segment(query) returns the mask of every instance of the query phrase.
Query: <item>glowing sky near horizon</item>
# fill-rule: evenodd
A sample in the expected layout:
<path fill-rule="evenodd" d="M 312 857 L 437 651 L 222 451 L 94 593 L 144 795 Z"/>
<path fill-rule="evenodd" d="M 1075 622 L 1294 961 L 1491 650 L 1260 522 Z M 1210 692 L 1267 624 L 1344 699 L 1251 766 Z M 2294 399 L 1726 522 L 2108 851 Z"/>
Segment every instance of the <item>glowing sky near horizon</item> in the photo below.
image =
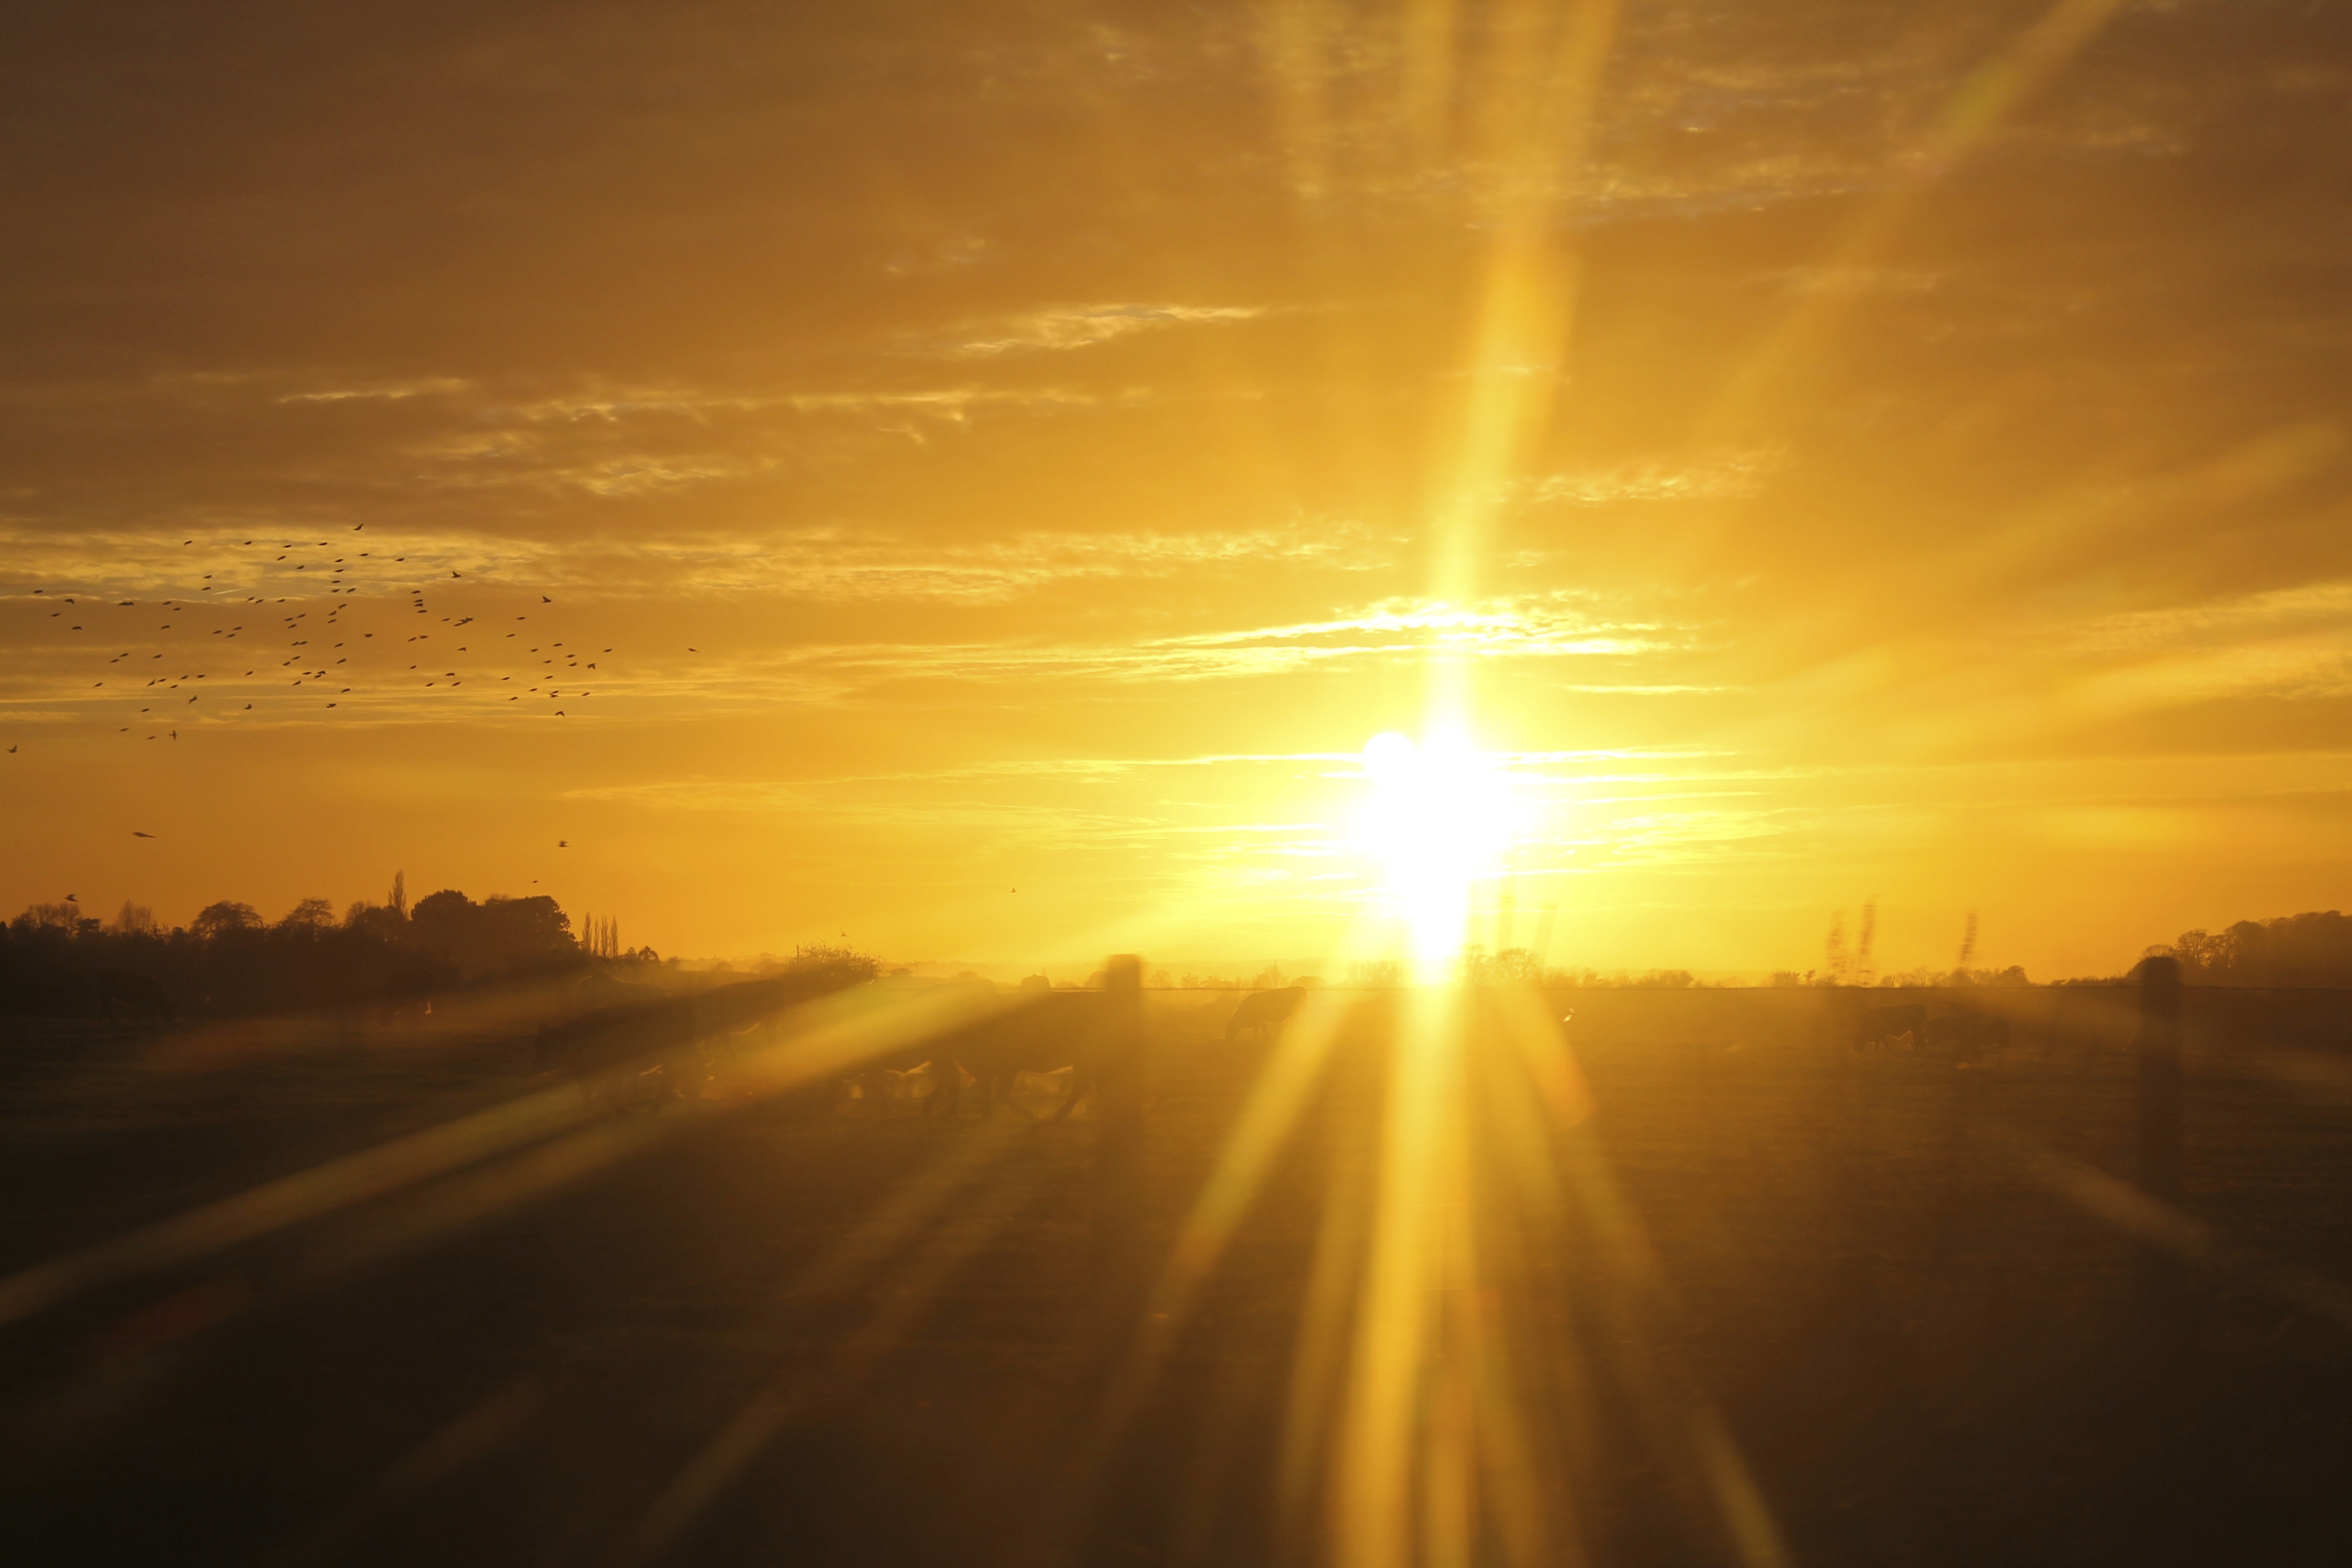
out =
<path fill-rule="evenodd" d="M 1950 963 L 1974 910 L 1980 963 L 2107 973 L 2187 927 L 2342 905 L 2352 850 L 2352 548 L 2342 391 L 2352 345 L 2352 22 L 2308 6 L 2203 3 L 1381 5 L 1291 0 L 1260 5 L 81 6 L 12 20 L 0 70 L 0 913 L 77 891 L 86 909 L 381 898 L 388 884 L 552 895 L 667 952 L 732 956 L 842 936 L 894 958 L 1068 963 L 1122 948 L 1171 963 L 1313 957 L 1383 895 L 1360 833 L 1367 737 L 1459 727 L 1512 810 L 1471 897 L 1475 922 L 1550 904 L 1553 963 L 1736 971 L 1815 967 L 1832 913 L 1878 900 L 1880 966 Z"/>

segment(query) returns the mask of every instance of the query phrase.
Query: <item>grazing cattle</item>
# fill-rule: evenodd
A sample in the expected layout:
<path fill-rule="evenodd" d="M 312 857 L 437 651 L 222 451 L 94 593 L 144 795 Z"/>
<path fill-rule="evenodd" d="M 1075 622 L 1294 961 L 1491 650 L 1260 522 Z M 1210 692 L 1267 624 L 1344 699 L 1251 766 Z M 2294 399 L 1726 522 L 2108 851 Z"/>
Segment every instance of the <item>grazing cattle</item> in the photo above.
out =
<path fill-rule="evenodd" d="M 1034 1120 L 1058 1114 L 1062 1106 L 1073 1100 L 1072 1081 L 1076 1075 L 1076 1067 L 1066 1067 L 1052 1072 L 1022 1071 L 1015 1073 L 1003 1097 L 1005 1101 Z"/>
<path fill-rule="evenodd" d="M 1230 1042 L 1246 1030 L 1262 1040 L 1269 1030 L 1277 1031 L 1295 1015 L 1307 993 L 1303 985 L 1294 984 L 1287 987 L 1254 993 L 1244 997 L 1227 1022 L 1224 1037 Z"/>
<path fill-rule="evenodd" d="M 845 1082 L 874 1114 L 889 1115 L 898 1102 L 919 1102 L 922 1112 L 927 1115 L 935 1104 L 948 1109 L 960 1090 L 974 1082 L 956 1063 L 942 1058 L 924 1060 L 909 1068 L 873 1067 Z"/>
<path fill-rule="evenodd" d="M 1106 1043 L 1111 998 L 1104 993 L 1088 991 L 1029 991 L 1010 1008 L 958 1029 L 929 1044 L 938 1059 L 955 1061 L 978 1085 L 984 1116 L 992 1115 L 996 1100 L 1007 1096 L 1018 1073 L 1053 1073 L 1070 1068 L 1067 1093 L 1052 1119 L 1064 1120 L 1093 1085 Z M 959 1107 L 962 1082 L 960 1074 L 941 1086 L 946 1093 L 934 1099 L 951 1116 Z"/>
<path fill-rule="evenodd" d="M 938 1073 L 928 1055 L 917 1061 L 914 1055 L 931 1049 L 928 1044 L 890 1053 L 871 1061 L 841 1081 L 849 1097 L 860 1100 L 867 1113 L 886 1117 L 893 1115 L 899 1102 L 916 1101 L 922 1114 L 928 1114 L 938 1100 Z"/>
<path fill-rule="evenodd" d="M 1920 1005 L 1911 1004 L 1868 1009 L 1860 1015 L 1853 1044 L 1854 1050 L 1893 1047 L 1906 1034 L 1912 1043 L 1925 1038 L 1927 1033 L 1926 1008 Z"/>
<path fill-rule="evenodd" d="M 652 1103 L 665 1097 L 698 1099 L 702 1075 L 694 997 L 686 996 L 625 1004 L 585 1014 L 562 1023 L 541 1025 L 536 1040 L 535 1065 L 540 1073 L 560 1072 L 580 1080 L 622 1076 L 634 1068 L 639 1077 L 660 1076 Z"/>

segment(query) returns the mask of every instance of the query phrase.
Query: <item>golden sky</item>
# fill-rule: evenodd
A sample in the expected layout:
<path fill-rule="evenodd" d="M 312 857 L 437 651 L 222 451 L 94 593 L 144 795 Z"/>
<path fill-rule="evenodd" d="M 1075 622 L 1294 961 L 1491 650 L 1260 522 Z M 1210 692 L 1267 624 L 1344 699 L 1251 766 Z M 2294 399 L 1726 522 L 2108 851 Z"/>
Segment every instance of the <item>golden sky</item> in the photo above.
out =
<path fill-rule="evenodd" d="M 2108 973 L 2186 927 L 2343 904 L 2352 858 L 2352 528 L 2347 522 L 2352 25 L 2323 6 L 2044 3 L 951 5 L 845 5 L 79 6 L 12 21 L 0 72 L 0 903 L 139 900 L 180 921 L 209 900 L 381 899 L 389 884 L 552 895 L 669 952 L 740 955 L 842 936 L 894 958 L 1074 963 L 1118 948 L 1171 963 L 1315 958 L 1379 897 L 1358 752 L 1375 731 L 1467 735 L 1488 784 L 1475 909 L 1555 907 L 1555 964 L 1810 969 L 1833 913 L 1877 898 L 1881 967 L 1950 963 L 1974 910 L 1980 963 Z"/>

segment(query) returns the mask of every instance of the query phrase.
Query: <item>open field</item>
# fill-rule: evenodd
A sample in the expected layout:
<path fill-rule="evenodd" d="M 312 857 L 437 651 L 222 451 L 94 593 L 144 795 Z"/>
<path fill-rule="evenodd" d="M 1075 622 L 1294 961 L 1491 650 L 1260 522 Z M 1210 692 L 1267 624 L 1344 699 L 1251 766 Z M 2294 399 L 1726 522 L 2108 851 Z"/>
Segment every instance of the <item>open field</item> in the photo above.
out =
<path fill-rule="evenodd" d="M 1337 1274 L 1318 1238 L 1350 1221 L 1381 1160 L 1389 1003 L 1360 998 L 1289 1141 L 1142 1402 L 1104 1436 L 1092 1160 L 1097 1123 L 877 1117 L 775 1101 L 671 1110 L 511 1145 L 285 1226 L 107 1280 L 0 1328 L 13 1562 L 941 1563 L 1313 1561 L 1325 1537 L 1319 1504 L 1283 1483 L 1328 1462 L 1327 1372 L 1349 1322 L 1308 1309 Z M 2134 1100 L 2126 993 L 2014 993 L 2009 1047 L 1965 1065 L 1939 1053 L 1850 1053 L 1820 993 L 1584 993 L 1546 998 L 1570 1026 L 1592 1113 L 1522 1148 L 1522 1079 L 1482 1055 L 1463 1095 L 1490 1301 L 1445 1307 L 1492 1322 L 1528 1427 L 1523 1468 L 1545 1498 L 1546 1560 L 1633 1563 L 2314 1563 L 2341 1561 L 2352 1517 L 2352 1312 L 2331 1280 L 2352 1279 L 2352 996 L 2191 994 L 2188 1205 L 2213 1240 L 2177 1320 L 2145 1307 L 2114 1179 L 2131 1173 Z M 12 1021 L 0 1067 L 0 1273 L 44 1260 L 531 1091 L 529 1042 L 509 1020 L 426 1030 L 281 1023 L 146 1032 Z M 1144 1235 L 1164 1250 L 1276 1046 L 1219 1038 L 1220 998 L 1151 996 Z M 1742 1471 L 1768 1517 L 1743 1535 L 1724 1488 Z"/>

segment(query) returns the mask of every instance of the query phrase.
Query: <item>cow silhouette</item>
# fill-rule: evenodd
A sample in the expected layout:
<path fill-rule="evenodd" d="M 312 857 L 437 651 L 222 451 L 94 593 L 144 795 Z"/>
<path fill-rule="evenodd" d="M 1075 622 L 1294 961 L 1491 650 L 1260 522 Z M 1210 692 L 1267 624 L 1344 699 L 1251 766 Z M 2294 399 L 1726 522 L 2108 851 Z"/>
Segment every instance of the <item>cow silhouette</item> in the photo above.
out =
<path fill-rule="evenodd" d="M 1307 994 L 1304 986 L 1295 984 L 1284 988 L 1256 992 L 1244 998 L 1227 1022 L 1224 1037 L 1231 1042 L 1246 1030 L 1262 1039 L 1269 1029 L 1278 1031 L 1295 1014 Z"/>
<path fill-rule="evenodd" d="M 953 1062 L 976 1081 L 983 1117 L 992 1116 L 996 1100 L 1008 1096 L 1015 1075 L 1024 1072 L 1048 1074 L 1073 1068 L 1068 1093 L 1051 1119 L 1065 1120 L 1094 1085 L 1108 1039 L 1111 998 L 1100 991 L 1031 991 L 1003 1010 L 949 1032 L 922 1047 L 934 1058 Z M 924 1109 L 936 1105 L 951 1117 L 959 1110 L 962 1086 L 960 1074 L 946 1074 Z"/>
<path fill-rule="evenodd" d="M 1859 1016 L 1852 1047 L 1857 1050 L 1889 1047 L 1906 1037 L 1915 1044 L 1927 1039 L 1927 1012 L 1922 1005 L 1909 1004 L 1867 1009 Z"/>

